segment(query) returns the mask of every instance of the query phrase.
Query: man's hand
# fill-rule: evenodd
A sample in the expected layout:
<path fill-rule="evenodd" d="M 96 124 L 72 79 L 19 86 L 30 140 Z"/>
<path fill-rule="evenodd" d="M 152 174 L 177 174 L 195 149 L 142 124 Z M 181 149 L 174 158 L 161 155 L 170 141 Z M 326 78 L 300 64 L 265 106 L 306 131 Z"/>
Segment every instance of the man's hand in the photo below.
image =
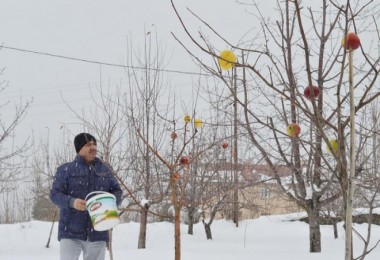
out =
<path fill-rule="evenodd" d="M 74 200 L 74 208 L 80 211 L 85 211 L 86 209 L 86 201 L 78 198 Z"/>

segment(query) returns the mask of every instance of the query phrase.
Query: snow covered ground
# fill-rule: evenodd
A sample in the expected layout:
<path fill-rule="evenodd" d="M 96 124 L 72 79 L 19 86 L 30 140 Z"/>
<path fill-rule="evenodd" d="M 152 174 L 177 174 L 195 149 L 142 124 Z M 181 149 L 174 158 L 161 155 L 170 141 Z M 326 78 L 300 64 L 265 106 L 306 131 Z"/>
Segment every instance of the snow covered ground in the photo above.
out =
<path fill-rule="evenodd" d="M 282 215 L 280 216 L 268 216 L 257 219 L 244 221 L 236 228 L 233 223 L 223 220 L 217 221 L 212 224 L 213 240 L 206 240 L 202 224 L 197 224 L 194 229 L 194 235 L 187 235 L 187 225 L 181 226 L 182 236 L 182 260 L 206 259 L 215 260 L 229 260 L 233 259 L 240 260 L 303 260 L 307 259 L 316 260 L 333 260 L 344 259 L 344 231 L 340 223 L 339 228 L 339 239 L 334 239 L 332 226 L 322 226 L 322 253 L 316 253 L 312 254 L 308 252 L 308 225 L 298 221 L 287 221 L 297 215 Z M 57 234 L 57 224 L 54 225 L 53 236 L 49 248 L 45 247 L 49 234 L 51 223 L 35 221 L 8 225 L 0 225 L 0 259 L 8 260 L 44 260 L 59 259 L 59 244 L 56 238 Z M 137 249 L 137 244 L 139 224 L 135 223 L 120 224 L 114 230 L 114 259 L 163 260 L 174 259 L 174 226 L 170 222 L 149 224 L 147 232 L 147 249 Z M 374 224 L 372 234 L 372 246 L 380 239 L 380 227 Z M 355 236 L 354 255 L 360 255 L 363 246 L 362 242 Z M 367 256 L 366 260 L 380 260 L 380 246 Z M 354 228 L 362 234 L 366 234 L 367 224 L 356 224 Z M 109 259 L 108 251 L 105 259 Z"/>

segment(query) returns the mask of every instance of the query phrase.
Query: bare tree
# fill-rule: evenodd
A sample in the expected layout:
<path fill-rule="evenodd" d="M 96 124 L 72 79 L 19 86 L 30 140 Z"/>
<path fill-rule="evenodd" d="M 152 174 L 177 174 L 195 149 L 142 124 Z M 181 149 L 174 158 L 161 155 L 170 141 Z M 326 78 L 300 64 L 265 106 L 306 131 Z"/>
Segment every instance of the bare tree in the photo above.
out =
<path fill-rule="evenodd" d="M 50 201 L 50 191 L 52 184 L 54 175 L 57 167 L 62 164 L 72 160 L 73 155 L 72 151 L 73 151 L 72 141 L 65 128 L 62 128 L 62 138 L 59 146 L 50 147 L 50 129 L 47 127 L 47 133 L 34 148 L 33 157 L 32 155 L 30 164 L 31 174 L 30 183 L 28 189 L 28 193 L 33 195 L 32 199 L 33 201 L 33 206 L 32 213 L 33 219 L 38 220 L 49 221 L 52 223 L 48 237 L 46 247 L 49 248 L 51 239 L 52 232 L 55 223 L 58 219 L 59 208 Z"/>
<path fill-rule="evenodd" d="M 17 212 L 16 199 L 18 198 L 22 198 L 21 194 L 23 191 L 17 188 L 21 186 L 15 183 L 24 177 L 21 173 L 25 172 L 26 164 L 26 160 L 31 142 L 30 138 L 23 140 L 17 139 L 17 130 L 20 124 L 25 117 L 32 101 L 25 101 L 20 97 L 18 103 L 14 104 L 4 99 L 3 98 L 0 104 L 0 111 L 2 111 L 0 118 L 0 194 L 1 198 L 0 207 L 0 211 L 2 218 L 0 218 L 0 222 L 10 223 L 18 220 L 21 221 L 26 219 L 19 219 L 19 217 L 11 214 Z M 8 82 L 3 79 L 0 83 L 0 95 L 8 86 Z M 12 109 L 12 113 L 4 113 L 4 111 L 8 109 Z M 4 70 L 0 70 L 0 76 L 3 75 Z"/>
<path fill-rule="evenodd" d="M 356 234 L 364 244 L 361 255 L 356 259 L 364 260 L 367 255 L 380 243 L 378 240 L 373 247 L 370 247 L 373 219 L 373 210 L 380 207 L 379 192 L 380 194 L 380 175 L 378 165 L 379 156 L 378 151 L 380 146 L 379 137 L 379 121 L 380 115 L 378 111 L 379 101 L 371 103 L 371 107 L 367 107 L 362 111 L 362 115 L 357 134 L 359 136 L 358 145 L 358 165 L 355 172 L 356 176 L 357 189 L 355 192 L 353 203 L 354 207 L 366 210 L 357 212 L 356 212 L 355 216 L 358 222 L 364 221 L 368 223 L 367 234 L 361 234 L 354 230 Z"/>
<path fill-rule="evenodd" d="M 136 138 L 136 130 L 148 142 L 158 150 L 165 149 L 165 142 L 168 138 L 170 131 L 170 121 L 165 119 L 168 115 L 169 111 L 175 109 L 169 105 L 171 102 L 165 102 L 165 94 L 168 101 L 170 94 L 164 91 L 164 86 L 168 92 L 169 87 L 162 70 L 165 65 L 165 54 L 157 39 L 157 33 L 151 31 L 144 32 L 146 36 L 143 48 L 134 48 L 132 43 L 128 43 L 128 54 L 127 67 L 125 71 L 127 79 L 125 90 L 128 95 L 125 99 L 125 107 L 124 114 L 130 133 L 130 139 L 133 139 L 130 149 L 135 158 L 130 166 L 131 169 L 130 174 L 135 175 L 134 186 L 136 201 L 142 203 L 139 208 L 140 212 L 140 227 L 138 243 L 138 248 L 146 248 L 146 237 L 149 209 L 162 201 L 164 197 L 163 192 L 162 179 L 170 177 L 160 165 L 147 144 Z"/>
<path fill-rule="evenodd" d="M 322 0 L 307 8 L 301 1 L 281 1 L 274 2 L 278 15 L 275 21 L 268 19 L 260 10 L 259 2 L 253 1 L 246 5 L 251 7 L 260 27 L 256 27 L 237 44 L 232 43 L 226 39 L 209 24 L 193 13 L 194 17 L 229 50 L 233 51 L 238 57 L 236 61 L 227 60 L 219 56 L 220 48 L 214 46 L 209 37 L 202 31 L 192 33 L 183 21 L 172 0 L 173 7 L 185 31 L 196 47 L 215 60 L 211 65 L 193 54 L 192 48 L 176 38 L 179 42 L 205 70 L 221 80 L 232 93 L 232 98 L 236 100 L 244 116 L 239 125 L 244 129 L 251 143 L 258 151 L 276 175 L 277 182 L 288 196 L 307 212 L 309 221 L 310 252 L 321 252 L 321 237 L 319 223 L 319 213 L 322 207 L 343 195 L 346 209 L 349 204 L 347 197 L 349 189 L 351 164 L 348 163 L 348 150 L 354 150 L 345 141 L 350 134 L 354 135 L 350 126 L 350 108 L 354 107 L 356 113 L 377 98 L 380 92 L 373 92 L 379 71 L 379 58 L 374 58 L 372 51 L 364 46 L 357 50 L 354 62 L 355 90 L 359 96 L 355 98 L 354 105 L 348 103 L 350 94 L 346 87 L 352 80 L 347 76 L 348 50 L 342 48 L 341 41 L 351 30 L 364 38 L 373 31 L 380 35 L 376 22 L 380 12 L 379 5 L 372 1 L 366 2 L 348 1 L 342 6 L 333 1 Z M 287 165 L 293 172 L 290 182 L 285 182 L 280 177 L 276 168 L 279 163 Z M 297 124 L 303 130 L 300 135 L 288 134 L 285 129 L 292 124 Z M 235 68 L 226 71 L 217 63 L 221 61 L 232 63 Z M 337 139 L 338 147 L 332 147 L 330 139 Z M 328 155 L 323 148 L 323 142 L 332 153 Z M 340 190 L 333 190 L 335 182 L 339 183 Z M 303 94 L 309 86 L 309 94 Z M 235 92 L 235 79 L 238 85 Z"/>

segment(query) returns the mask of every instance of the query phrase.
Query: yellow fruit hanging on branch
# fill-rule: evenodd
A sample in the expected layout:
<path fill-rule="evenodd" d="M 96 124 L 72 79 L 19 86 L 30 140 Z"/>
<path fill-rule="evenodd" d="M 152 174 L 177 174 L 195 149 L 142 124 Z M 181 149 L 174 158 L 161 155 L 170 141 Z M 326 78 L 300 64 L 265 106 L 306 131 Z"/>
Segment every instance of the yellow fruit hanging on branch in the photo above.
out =
<path fill-rule="evenodd" d="M 191 121 L 191 117 L 188 115 L 187 115 L 184 117 L 184 121 L 187 123 L 189 123 Z"/>
<path fill-rule="evenodd" d="M 237 59 L 236 55 L 231 51 L 227 50 L 225 50 L 221 52 L 218 60 L 219 66 L 224 70 L 228 70 L 232 68 L 236 65 Z"/>
<path fill-rule="evenodd" d="M 202 127 L 203 123 L 201 119 L 195 119 L 194 122 L 194 127 L 197 129 L 201 127 Z"/>
<path fill-rule="evenodd" d="M 329 140 L 329 143 L 331 147 L 331 150 L 330 148 L 327 144 L 327 147 L 326 148 L 328 153 L 332 154 L 332 152 L 333 150 L 336 154 L 338 151 L 338 140 L 336 139 L 331 139 L 333 140 Z"/>

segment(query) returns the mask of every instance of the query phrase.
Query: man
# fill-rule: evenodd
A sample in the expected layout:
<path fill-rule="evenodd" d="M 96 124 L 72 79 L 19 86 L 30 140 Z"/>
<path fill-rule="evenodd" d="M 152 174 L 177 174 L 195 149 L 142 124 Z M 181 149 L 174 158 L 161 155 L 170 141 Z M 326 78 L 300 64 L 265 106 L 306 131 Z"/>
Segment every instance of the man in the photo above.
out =
<path fill-rule="evenodd" d="M 92 226 L 89 214 L 86 209 L 86 203 L 85 199 L 86 195 L 93 191 L 105 191 L 111 193 L 116 197 L 118 206 L 121 201 L 122 190 L 115 177 L 113 176 L 111 168 L 96 157 L 97 149 L 96 139 L 91 134 L 85 133 L 79 133 L 74 140 L 74 144 L 77 154 L 73 162 L 66 163 L 58 167 L 57 171 L 55 175 L 50 195 L 51 200 L 60 208 L 60 215 L 58 233 L 58 239 L 60 242 L 60 260 L 78 260 L 82 250 L 84 260 L 105 260 L 106 243 L 109 240 L 108 231 L 97 232 Z"/>

